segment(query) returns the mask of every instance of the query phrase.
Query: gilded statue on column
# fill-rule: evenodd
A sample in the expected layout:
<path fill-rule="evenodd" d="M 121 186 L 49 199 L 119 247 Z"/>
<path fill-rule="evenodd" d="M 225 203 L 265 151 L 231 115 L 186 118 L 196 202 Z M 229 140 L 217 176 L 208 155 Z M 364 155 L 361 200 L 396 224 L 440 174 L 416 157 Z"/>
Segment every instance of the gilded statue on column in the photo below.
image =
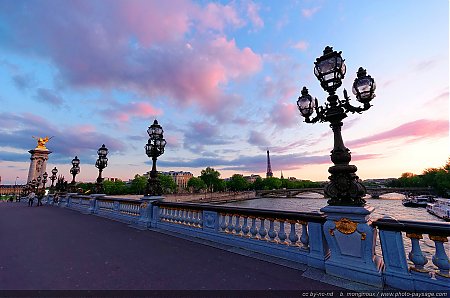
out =
<path fill-rule="evenodd" d="M 45 138 L 32 136 L 33 138 L 37 140 L 37 145 L 35 149 L 48 150 L 46 147 L 46 143 L 53 137 L 48 138 L 50 137 L 46 136 Z"/>

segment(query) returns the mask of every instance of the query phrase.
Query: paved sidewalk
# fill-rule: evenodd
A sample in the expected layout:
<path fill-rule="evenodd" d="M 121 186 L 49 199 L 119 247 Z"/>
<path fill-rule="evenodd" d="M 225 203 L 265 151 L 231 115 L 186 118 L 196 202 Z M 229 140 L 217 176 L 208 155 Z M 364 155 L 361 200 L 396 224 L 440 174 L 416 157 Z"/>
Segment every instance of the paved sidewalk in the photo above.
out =
<path fill-rule="evenodd" d="M 302 276 L 302 271 L 263 261 L 153 231 L 142 231 L 131 228 L 125 224 L 96 216 L 84 215 L 76 211 L 53 207 L 28 207 L 22 203 L 0 203 L 0 290 L 27 289 L 42 290 L 53 289 L 60 290 L 93 289 L 110 290 L 121 289 L 176 290 L 336 290 L 340 288 Z"/>

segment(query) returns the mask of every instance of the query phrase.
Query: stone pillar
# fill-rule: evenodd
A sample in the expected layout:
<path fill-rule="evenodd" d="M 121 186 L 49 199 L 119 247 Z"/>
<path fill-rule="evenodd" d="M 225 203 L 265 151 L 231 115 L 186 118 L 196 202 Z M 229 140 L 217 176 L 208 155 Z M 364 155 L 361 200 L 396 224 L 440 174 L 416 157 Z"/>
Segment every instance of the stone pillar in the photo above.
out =
<path fill-rule="evenodd" d="M 42 176 L 42 174 L 46 172 L 46 168 L 48 157 L 48 155 L 53 152 L 47 149 L 42 149 L 36 148 L 32 150 L 27 151 L 31 154 L 30 161 L 31 159 L 30 166 L 27 181 L 27 183 L 40 176 Z"/>
<path fill-rule="evenodd" d="M 322 228 L 330 250 L 330 255 L 329 259 L 325 261 L 325 269 L 328 274 L 375 286 L 382 286 L 382 277 L 381 270 L 383 263 L 380 257 L 375 256 L 376 229 L 370 225 L 370 215 L 374 209 L 373 207 L 327 206 L 321 209 L 327 216 L 327 220 Z"/>

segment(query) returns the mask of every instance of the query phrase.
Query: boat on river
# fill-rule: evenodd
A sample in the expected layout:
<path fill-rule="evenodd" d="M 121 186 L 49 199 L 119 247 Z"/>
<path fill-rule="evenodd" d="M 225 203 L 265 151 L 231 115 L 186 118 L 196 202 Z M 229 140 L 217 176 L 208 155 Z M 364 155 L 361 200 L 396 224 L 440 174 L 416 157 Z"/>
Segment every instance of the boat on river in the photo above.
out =
<path fill-rule="evenodd" d="M 450 199 L 439 198 L 437 199 L 436 199 L 434 203 L 428 203 L 426 207 L 426 210 L 430 213 L 438 217 L 447 221 L 450 221 Z"/>
<path fill-rule="evenodd" d="M 425 195 L 418 195 L 420 196 L 415 196 L 407 197 L 402 200 L 402 204 L 406 207 L 421 207 L 426 208 L 428 203 L 435 201 L 433 196 Z"/>

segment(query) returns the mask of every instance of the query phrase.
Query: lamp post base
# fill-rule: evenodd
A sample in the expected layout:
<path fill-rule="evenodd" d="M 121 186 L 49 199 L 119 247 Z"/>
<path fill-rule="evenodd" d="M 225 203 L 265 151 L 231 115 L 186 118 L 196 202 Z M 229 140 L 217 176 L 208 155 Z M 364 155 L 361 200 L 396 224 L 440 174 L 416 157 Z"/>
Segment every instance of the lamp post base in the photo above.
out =
<path fill-rule="evenodd" d="M 158 178 L 155 178 L 151 177 L 148 181 L 148 183 L 145 192 L 145 197 L 152 196 L 161 196 L 163 192 L 162 189 L 161 184 Z"/>
<path fill-rule="evenodd" d="M 366 193 L 366 188 L 358 181 L 359 177 L 356 175 L 357 167 L 353 165 L 336 165 L 329 168 L 329 172 L 332 176 L 329 176 L 330 182 L 325 186 L 324 193 L 330 198 L 327 203 L 331 206 L 347 206 L 360 207 L 364 206 L 366 202 L 363 198 Z"/>
<path fill-rule="evenodd" d="M 382 279 L 381 270 L 383 263 L 382 259 L 374 254 L 375 243 L 376 239 L 376 229 L 370 225 L 370 215 L 375 208 L 369 206 L 361 207 L 339 206 L 327 206 L 319 210 L 327 214 L 327 220 L 322 228 L 331 252 L 329 259 L 325 261 L 325 269 L 327 273 L 339 277 L 354 280 L 367 284 L 377 286 L 382 286 Z"/>

